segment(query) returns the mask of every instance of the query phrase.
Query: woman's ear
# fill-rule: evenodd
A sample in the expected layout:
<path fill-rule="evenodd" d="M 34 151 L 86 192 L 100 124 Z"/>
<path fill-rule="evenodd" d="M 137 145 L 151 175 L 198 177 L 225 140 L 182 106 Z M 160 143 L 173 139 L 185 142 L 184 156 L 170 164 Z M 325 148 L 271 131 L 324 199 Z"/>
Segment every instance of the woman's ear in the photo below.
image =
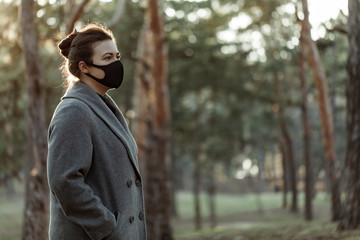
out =
<path fill-rule="evenodd" d="M 84 61 L 80 61 L 78 64 L 78 66 L 81 72 L 85 73 L 89 73 L 88 67 Z"/>

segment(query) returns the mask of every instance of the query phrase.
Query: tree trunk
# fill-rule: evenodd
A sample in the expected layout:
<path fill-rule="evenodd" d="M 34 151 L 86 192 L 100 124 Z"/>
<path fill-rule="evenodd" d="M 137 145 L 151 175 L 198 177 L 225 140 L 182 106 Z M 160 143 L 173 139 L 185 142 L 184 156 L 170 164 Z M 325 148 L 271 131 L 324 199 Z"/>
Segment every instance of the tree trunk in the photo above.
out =
<path fill-rule="evenodd" d="M 318 104 L 321 122 L 321 126 L 326 160 L 327 161 L 331 194 L 331 198 L 332 220 L 335 221 L 340 219 L 341 211 L 341 203 L 339 189 L 339 179 L 336 175 L 336 163 L 335 165 L 336 157 L 334 143 L 334 134 L 333 119 L 330 110 L 330 106 L 328 96 L 328 91 L 325 79 L 325 74 L 322 67 L 317 47 L 311 37 L 311 28 L 309 20 L 309 14 L 307 4 L 307 0 L 302 0 L 302 3 L 304 15 L 304 19 L 302 23 L 302 31 L 301 35 L 304 37 L 304 43 L 307 55 L 308 62 L 313 74 L 314 80 L 317 90 Z"/>
<path fill-rule="evenodd" d="M 165 240 L 172 239 L 171 216 L 172 203 L 171 198 L 171 180 L 170 176 L 171 166 L 170 123 L 170 109 L 167 78 L 168 50 L 163 29 L 163 21 L 160 13 L 158 0 L 148 0 L 148 3 L 141 35 L 138 44 L 138 61 L 135 76 L 135 110 L 137 114 L 137 120 L 135 124 L 135 138 L 139 145 L 139 161 L 145 164 L 145 201 L 147 216 L 147 231 L 149 240 Z"/>
<path fill-rule="evenodd" d="M 330 58 L 331 62 L 330 71 L 330 78 L 331 82 L 330 87 L 330 107 L 333 118 L 334 131 L 336 132 L 336 115 L 337 117 L 336 110 L 336 77 L 337 79 L 336 72 L 336 55 L 335 50 L 336 46 L 335 45 L 330 47 L 330 54 L 331 52 Z"/>
<path fill-rule="evenodd" d="M 174 188 L 174 184 L 173 185 L 173 186 L 171 190 L 171 198 L 172 206 L 171 204 L 172 210 L 171 208 L 172 216 L 172 217 L 177 218 L 179 216 L 177 210 L 176 205 L 177 207 L 176 194 L 177 190 Z M 172 182 L 174 183 L 174 177 L 173 179 L 172 177 Z"/>
<path fill-rule="evenodd" d="M 211 228 L 215 228 L 217 225 L 216 206 L 215 204 L 216 188 L 214 176 L 215 172 L 215 166 L 214 162 L 210 160 L 208 168 L 208 182 L 207 187 L 209 199 L 210 225 Z"/>
<path fill-rule="evenodd" d="M 67 0 L 65 8 L 66 15 L 65 20 L 66 29 L 65 32 L 67 35 L 71 33 L 73 30 L 76 22 L 81 16 L 83 12 L 85 7 L 89 2 L 91 0 L 84 0 L 79 4 L 78 5 L 74 2 L 77 0 Z"/>
<path fill-rule="evenodd" d="M 278 113 L 279 117 L 279 122 L 281 134 L 282 142 L 283 142 L 284 152 L 286 160 L 287 165 L 289 172 L 288 176 L 290 179 L 290 185 L 292 193 L 292 203 L 290 209 L 293 213 L 298 211 L 297 200 L 297 185 L 296 168 L 294 159 L 293 155 L 292 142 L 289 134 L 287 128 L 284 116 L 283 107 L 281 103 L 282 101 L 282 91 L 280 87 L 278 76 L 275 73 L 275 82 L 276 90 L 279 100 L 279 109 Z"/>
<path fill-rule="evenodd" d="M 258 169 L 257 180 L 257 184 L 258 185 L 254 186 L 254 190 L 256 193 L 256 198 L 257 208 L 259 213 L 262 214 L 264 213 L 264 205 L 262 199 L 261 200 L 261 195 L 264 190 L 264 184 L 261 174 L 262 176 L 262 171 L 264 168 L 264 161 L 265 155 L 264 157 L 264 152 L 262 149 L 258 149 L 258 159 L 257 163 Z"/>
<path fill-rule="evenodd" d="M 349 48 L 350 46 L 349 52 L 347 70 L 348 74 L 347 91 L 347 120 L 346 124 L 347 130 L 347 143 L 345 165 L 345 172 L 347 177 L 346 198 L 344 212 L 339 227 L 341 230 L 354 229 L 360 229 L 360 147 L 360 96 L 358 92 L 360 88 L 360 32 L 359 28 L 360 20 L 360 4 L 359 0 L 349 0 L 348 4 L 349 10 L 348 28 Z"/>
<path fill-rule="evenodd" d="M 258 190 L 259 194 L 263 193 L 265 190 L 265 185 L 263 177 L 263 171 L 265 168 L 265 151 L 262 149 L 258 149 L 258 155 L 257 153 L 258 159 Z"/>
<path fill-rule="evenodd" d="M 149 30 L 149 26 L 145 21 L 140 32 L 137 48 L 137 60 L 134 79 L 134 106 L 136 114 L 136 118 L 133 125 L 134 137 L 136 140 L 138 147 L 138 157 L 140 168 L 142 175 L 145 180 L 147 174 L 145 165 L 147 157 L 146 151 L 150 148 L 148 122 L 151 121 L 149 112 L 150 104 L 148 100 L 150 92 L 150 82 L 151 80 L 149 60 L 150 56 L 150 48 L 144 46 L 150 45 L 148 34 Z"/>
<path fill-rule="evenodd" d="M 178 210 L 177 207 L 178 206 L 176 197 L 177 193 L 181 188 L 182 190 L 182 183 L 183 175 L 181 161 L 180 159 L 176 159 L 176 157 L 174 155 L 174 151 L 171 151 L 172 155 L 171 154 L 172 164 L 171 174 L 172 184 L 172 191 L 171 189 L 172 195 L 172 217 L 174 218 L 178 218 L 179 216 Z M 179 161 L 181 166 L 179 168 Z M 173 141 L 173 136 L 171 140 L 172 141 Z M 172 143 L 170 144 L 173 145 Z"/>
<path fill-rule="evenodd" d="M 200 156 L 199 152 L 197 152 L 195 155 L 195 164 L 193 173 L 194 181 L 193 186 L 194 204 L 194 208 L 195 212 L 194 219 L 195 228 L 196 230 L 200 230 L 202 227 L 201 211 L 200 204 L 200 194 L 201 176 L 201 172 L 200 174 L 201 167 L 200 160 Z M 200 150 L 195 150 L 197 151 L 199 151 Z"/>
<path fill-rule="evenodd" d="M 112 18 L 108 24 L 107 25 L 108 28 L 111 29 L 115 27 L 120 21 L 123 15 L 124 15 L 126 4 L 126 0 L 118 0 L 118 2 L 116 10 Z"/>
<path fill-rule="evenodd" d="M 257 210 L 259 214 L 263 214 L 264 210 L 263 203 L 261 199 L 261 192 L 260 187 L 260 183 L 259 181 L 256 185 L 255 182 L 255 177 L 251 176 L 249 176 L 248 178 L 247 176 L 249 186 L 255 194 L 255 203 L 257 207 Z M 257 177 L 258 181 L 260 179 L 259 174 Z"/>
<path fill-rule="evenodd" d="M 270 169 L 271 177 L 271 183 L 276 186 L 275 187 L 276 192 L 277 192 L 279 188 L 278 181 L 278 173 L 276 165 L 276 153 L 273 151 L 271 151 L 271 158 L 270 156 L 271 162 L 271 171 Z"/>
<path fill-rule="evenodd" d="M 283 119 L 280 124 L 281 133 L 284 145 L 285 156 L 287 160 L 289 172 L 290 181 L 290 185 L 292 193 L 292 203 L 290 208 L 291 212 L 296 212 L 298 211 L 297 200 L 297 188 L 296 173 L 296 169 L 293 156 L 292 146 L 292 142 L 286 127 L 286 123 Z"/>
<path fill-rule="evenodd" d="M 282 140 L 281 140 L 279 144 L 282 155 L 282 159 L 283 177 L 283 195 L 282 204 L 282 208 L 286 209 L 287 207 L 287 198 L 288 180 L 287 182 L 288 176 L 288 170 L 287 163 L 286 158 L 287 160 L 286 153 L 286 152 L 284 144 Z"/>
<path fill-rule="evenodd" d="M 46 141 L 45 115 L 45 81 L 42 74 L 41 65 L 41 59 L 38 50 L 38 40 L 36 34 L 34 19 L 34 4 L 33 0 L 22 0 L 21 7 L 21 35 L 26 66 L 27 78 L 28 102 L 28 114 L 27 118 L 28 130 L 28 148 L 29 154 L 26 169 L 26 200 L 24 213 L 23 234 L 22 239 L 31 240 L 43 240 L 47 239 L 48 225 L 49 192 L 46 174 L 47 142 Z"/>
<path fill-rule="evenodd" d="M 299 53 L 298 61 L 299 67 L 299 77 L 301 85 L 302 102 L 301 106 L 302 112 L 302 119 L 304 131 L 304 145 L 305 179 L 305 220 L 312 220 L 313 218 L 312 204 L 313 188 L 313 177 L 312 166 L 310 156 L 310 127 L 308 114 L 307 97 L 306 79 L 305 64 L 305 54 L 303 46 L 303 40 L 300 36 Z"/>

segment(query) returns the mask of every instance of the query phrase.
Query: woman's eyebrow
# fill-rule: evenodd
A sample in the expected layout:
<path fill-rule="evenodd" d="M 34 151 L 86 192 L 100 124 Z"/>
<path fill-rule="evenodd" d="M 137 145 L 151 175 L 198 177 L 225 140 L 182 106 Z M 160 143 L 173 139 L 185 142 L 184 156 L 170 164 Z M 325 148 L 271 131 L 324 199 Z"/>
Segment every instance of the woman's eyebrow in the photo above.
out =
<path fill-rule="evenodd" d="M 120 53 L 118 52 L 113 53 L 115 52 L 108 52 L 102 55 L 102 57 L 103 57 L 108 54 L 112 55 L 116 54 L 114 55 L 120 55 Z"/>

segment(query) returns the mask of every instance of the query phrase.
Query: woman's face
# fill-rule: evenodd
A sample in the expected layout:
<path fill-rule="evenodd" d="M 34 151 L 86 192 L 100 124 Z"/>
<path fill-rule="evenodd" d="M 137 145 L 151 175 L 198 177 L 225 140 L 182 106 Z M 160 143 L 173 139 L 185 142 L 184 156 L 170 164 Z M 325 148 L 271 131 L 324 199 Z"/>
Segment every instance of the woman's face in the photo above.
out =
<path fill-rule="evenodd" d="M 117 48 L 112 40 L 106 40 L 95 43 L 93 47 L 93 64 L 100 65 L 107 65 L 115 61 L 120 59 L 120 54 Z M 88 66 L 89 73 L 94 76 L 100 79 L 104 78 L 105 74 L 104 71 L 98 68 L 90 66 Z"/>

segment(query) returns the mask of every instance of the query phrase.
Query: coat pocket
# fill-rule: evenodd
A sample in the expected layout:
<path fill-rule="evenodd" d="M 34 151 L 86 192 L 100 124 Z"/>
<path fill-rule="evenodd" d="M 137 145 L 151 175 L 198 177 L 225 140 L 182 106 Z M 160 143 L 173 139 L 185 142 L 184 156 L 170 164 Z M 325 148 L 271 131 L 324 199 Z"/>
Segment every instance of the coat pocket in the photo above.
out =
<path fill-rule="evenodd" d="M 111 234 L 107 237 L 102 240 L 127 240 L 132 239 L 127 237 L 129 237 L 126 230 L 125 225 L 126 223 L 123 215 L 118 212 L 115 213 L 116 220 L 116 224 L 115 228 Z"/>

